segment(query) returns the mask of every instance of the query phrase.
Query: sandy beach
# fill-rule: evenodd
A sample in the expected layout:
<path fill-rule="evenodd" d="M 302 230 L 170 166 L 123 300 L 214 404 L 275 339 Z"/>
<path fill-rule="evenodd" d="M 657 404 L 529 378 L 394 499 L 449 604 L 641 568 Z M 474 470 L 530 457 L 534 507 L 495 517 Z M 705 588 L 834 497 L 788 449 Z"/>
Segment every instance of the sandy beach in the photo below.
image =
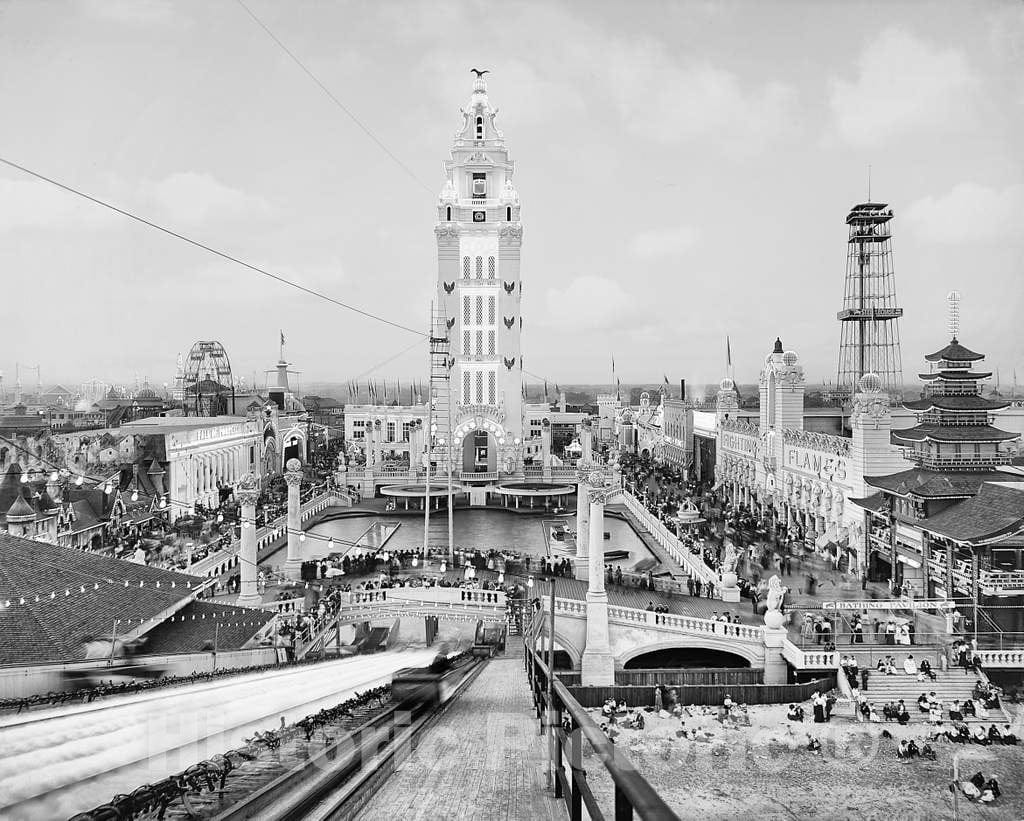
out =
<path fill-rule="evenodd" d="M 1024 770 L 1024 747 L 963 745 L 942 741 L 931 743 L 938 760 L 899 761 L 895 752 L 899 738 L 914 738 L 920 746 L 930 730 L 923 722 L 902 727 L 895 723 L 863 724 L 851 720 L 851 704 L 839 702 L 830 723 L 814 724 L 809 703 L 803 704 L 807 717 L 802 724 L 786 720 L 786 705 L 749 706 L 750 725 L 728 730 L 713 716 L 681 717 L 687 727 L 701 728 L 712 735 L 706 742 L 676 737 L 682 720 L 644 712 L 645 730 L 622 729 L 615 739 L 618 752 L 628 758 L 682 818 L 735 819 L 752 812 L 759 819 L 953 819 L 953 797 L 949 788 L 954 753 L 958 755 L 961 780 L 978 772 L 998 778 L 1003 795 L 991 805 L 975 804 L 959 797 L 959 818 L 1024 819 L 1024 796 L 1020 777 Z M 584 759 L 591 786 L 603 802 L 611 799 L 612 782 L 598 762 Z M 807 751 L 808 733 L 822 743 L 820 752 Z M 1020 719 L 1014 724 L 1016 735 L 1022 736 Z M 601 723 L 599 711 L 593 710 L 594 719 Z M 894 737 L 882 738 L 883 729 Z"/>

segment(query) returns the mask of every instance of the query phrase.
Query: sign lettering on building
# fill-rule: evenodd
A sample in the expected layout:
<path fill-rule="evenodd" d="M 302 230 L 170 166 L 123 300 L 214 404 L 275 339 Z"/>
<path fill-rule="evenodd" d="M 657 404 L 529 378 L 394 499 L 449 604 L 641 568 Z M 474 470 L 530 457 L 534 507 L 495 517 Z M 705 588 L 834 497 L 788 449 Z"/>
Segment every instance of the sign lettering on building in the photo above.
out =
<path fill-rule="evenodd" d="M 844 481 L 848 476 L 846 459 L 837 455 L 815 451 L 800 447 L 787 445 L 784 450 L 784 461 L 786 469 L 809 475 L 826 481 Z"/>
<path fill-rule="evenodd" d="M 742 455 L 751 458 L 755 458 L 757 447 L 757 439 L 753 437 L 735 433 L 728 431 L 722 431 L 721 436 L 722 446 L 724 450 Z"/>

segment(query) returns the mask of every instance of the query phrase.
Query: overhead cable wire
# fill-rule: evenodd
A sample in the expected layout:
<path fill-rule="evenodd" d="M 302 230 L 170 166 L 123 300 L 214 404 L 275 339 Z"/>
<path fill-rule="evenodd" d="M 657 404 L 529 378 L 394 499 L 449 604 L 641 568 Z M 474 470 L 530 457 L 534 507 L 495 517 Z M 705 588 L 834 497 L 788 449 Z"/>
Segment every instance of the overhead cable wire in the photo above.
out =
<path fill-rule="evenodd" d="M 430 334 L 422 330 L 415 329 L 347 303 L 253 264 L 124 209 L 50 177 L 0 156 L 1 163 L 63 190 L 186 243 L 266 277 L 347 310 L 398 329 L 426 337 Z"/>
<path fill-rule="evenodd" d="M 424 182 L 401 160 L 346 106 L 337 97 L 282 41 L 251 9 L 243 0 L 236 0 L 239 4 L 253 20 L 280 48 L 321 90 L 340 110 L 344 113 L 393 161 L 411 178 L 421 187 L 433 196 L 436 192 Z"/>

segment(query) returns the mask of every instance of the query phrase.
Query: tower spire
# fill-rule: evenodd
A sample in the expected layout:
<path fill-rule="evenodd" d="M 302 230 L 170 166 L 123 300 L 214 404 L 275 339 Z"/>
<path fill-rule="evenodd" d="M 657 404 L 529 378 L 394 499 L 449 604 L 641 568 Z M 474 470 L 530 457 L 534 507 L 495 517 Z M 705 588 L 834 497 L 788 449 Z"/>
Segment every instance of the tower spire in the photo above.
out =
<path fill-rule="evenodd" d="M 960 312 L 959 305 L 961 297 L 960 292 L 953 290 L 947 294 L 948 312 L 948 327 L 953 341 L 957 341 L 960 328 Z"/>

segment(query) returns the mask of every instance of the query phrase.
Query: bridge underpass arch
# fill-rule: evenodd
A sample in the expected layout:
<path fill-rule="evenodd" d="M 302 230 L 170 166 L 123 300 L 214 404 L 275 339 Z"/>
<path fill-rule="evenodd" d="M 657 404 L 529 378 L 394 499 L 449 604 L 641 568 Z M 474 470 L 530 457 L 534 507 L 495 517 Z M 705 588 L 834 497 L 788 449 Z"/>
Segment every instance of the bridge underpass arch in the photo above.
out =
<path fill-rule="evenodd" d="M 751 668 L 750 661 L 734 653 L 714 649 L 689 646 L 674 646 L 652 650 L 648 648 L 634 656 L 624 663 L 623 669 L 656 669 L 667 668 L 671 669 L 700 668 Z"/>
<path fill-rule="evenodd" d="M 555 660 L 555 669 L 570 670 L 579 670 L 583 651 L 556 629 L 554 642 Z M 543 658 L 546 664 L 548 644 L 548 631 L 546 627 L 538 638 L 537 645 L 538 650 L 543 652 Z"/>
<path fill-rule="evenodd" d="M 653 669 L 657 668 L 718 667 L 749 668 L 763 666 L 763 659 L 752 657 L 738 647 L 716 646 L 676 640 L 672 640 L 638 646 L 621 654 L 617 660 L 623 669 Z"/>

